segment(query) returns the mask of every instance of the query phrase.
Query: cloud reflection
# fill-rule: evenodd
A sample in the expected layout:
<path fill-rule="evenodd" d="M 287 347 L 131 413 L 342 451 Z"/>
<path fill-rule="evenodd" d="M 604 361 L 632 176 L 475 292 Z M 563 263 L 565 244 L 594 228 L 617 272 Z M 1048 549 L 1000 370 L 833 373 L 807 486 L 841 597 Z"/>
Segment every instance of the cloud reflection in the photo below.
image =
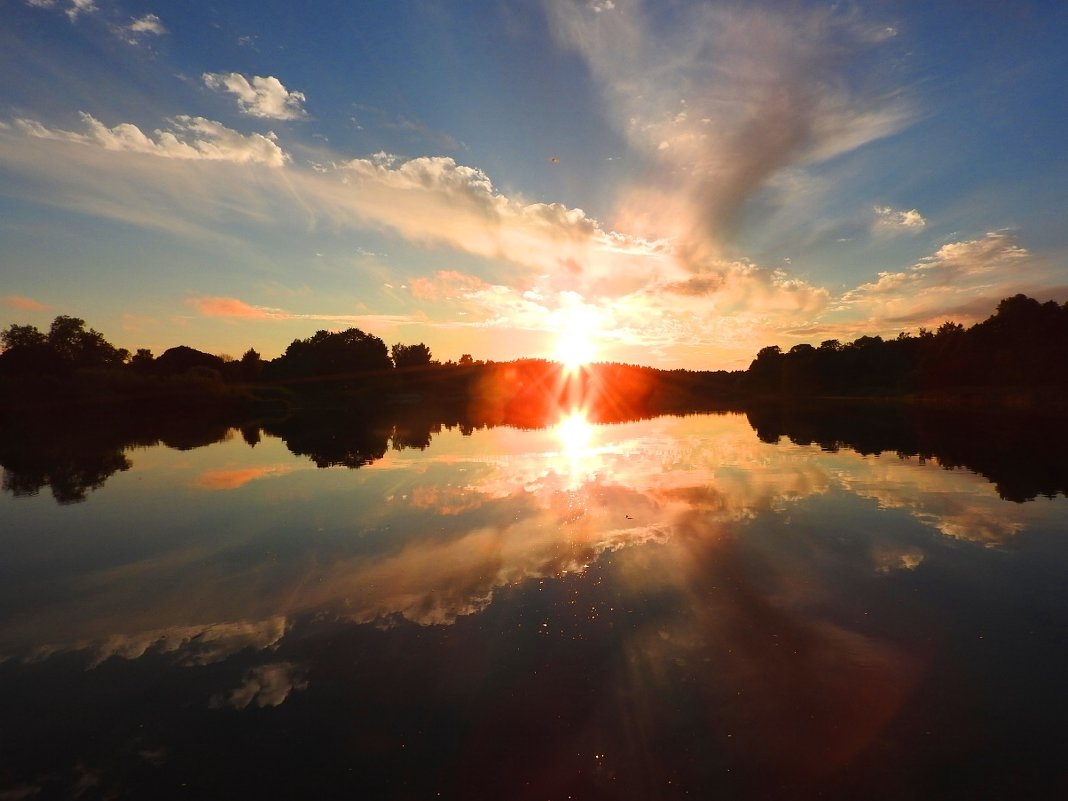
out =
<path fill-rule="evenodd" d="M 291 471 L 293 467 L 286 465 L 269 465 L 247 468 L 209 470 L 202 473 L 193 481 L 192 486 L 200 489 L 213 490 L 230 490 L 237 489 L 252 481 L 268 477 L 282 475 Z"/>
<path fill-rule="evenodd" d="M 303 668 L 290 662 L 279 662 L 259 666 L 248 671 L 241 685 L 228 693 L 217 695 L 212 698 L 210 705 L 217 708 L 227 706 L 240 710 L 254 704 L 258 707 L 275 707 L 281 705 L 292 692 L 304 690 L 308 685 Z"/>
<path fill-rule="evenodd" d="M 178 483 L 196 489 L 232 489 L 271 475 L 273 491 L 246 502 L 222 493 L 197 525 L 214 532 L 209 543 L 175 537 L 158 557 L 87 569 L 68 582 L 69 603 L 60 617 L 46 604 L 30 608 L 0 628 L 2 650 L 10 653 L 15 643 L 35 642 L 31 658 L 41 659 L 59 650 L 90 650 L 95 665 L 112 655 L 132 660 L 150 652 L 176 653 L 182 664 L 208 664 L 245 648 L 276 648 L 293 619 L 318 613 L 358 622 L 447 624 L 486 608 L 502 590 L 528 581 L 584 572 L 606 553 L 633 552 L 620 565 L 658 554 L 658 570 L 637 570 L 632 591 L 639 593 L 669 575 L 677 593 L 690 593 L 685 579 L 720 542 L 741 541 L 765 550 L 767 531 L 805 521 L 812 504 L 837 504 L 847 496 L 871 502 L 883 523 L 860 571 L 919 570 L 927 549 L 896 541 L 894 531 L 909 524 L 950 537 L 989 545 L 1006 543 L 1036 519 L 1037 507 L 1004 503 L 990 484 L 970 473 L 893 457 L 866 457 L 847 450 L 829 454 L 805 446 L 761 443 L 742 416 L 728 415 L 660 419 L 595 427 L 578 420 L 555 429 L 524 431 L 501 427 L 463 436 L 457 431 L 441 431 L 426 450 L 394 450 L 359 471 L 298 471 L 284 463 L 282 445 L 269 437 L 235 469 L 205 471 L 202 465 Z M 787 598 L 801 585 L 811 597 L 818 580 L 798 575 L 799 567 L 769 553 L 783 584 L 776 592 Z M 834 546 L 835 539 L 809 533 L 801 540 L 816 553 Z M 237 508 L 246 519 L 239 527 L 227 524 Z M 183 463 L 177 457 L 169 469 L 180 472 Z"/>

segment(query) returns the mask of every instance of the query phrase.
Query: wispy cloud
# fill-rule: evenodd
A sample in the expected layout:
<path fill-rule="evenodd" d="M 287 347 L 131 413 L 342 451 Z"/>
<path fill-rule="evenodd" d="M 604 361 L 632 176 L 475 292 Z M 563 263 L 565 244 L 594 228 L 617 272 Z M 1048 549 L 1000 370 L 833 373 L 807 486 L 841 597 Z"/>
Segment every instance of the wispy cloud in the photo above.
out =
<path fill-rule="evenodd" d="M 239 108 L 245 114 L 256 117 L 280 120 L 295 120 L 307 117 L 302 105 L 307 100 L 303 92 L 287 90 L 280 80 L 272 76 L 253 76 L 249 79 L 239 73 L 229 73 L 204 73 L 202 77 L 204 84 L 210 89 L 225 92 L 235 97 Z"/>
<path fill-rule="evenodd" d="M 331 322 L 356 326 L 379 325 L 399 325 L 425 321 L 420 317 L 407 315 L 365 314 L 298 313 L 276 308 L 252 305 L 239 299 L 230 297 L 195 297 L 189 299 L 189 303 L 203 316 L 257 321 L 282 321 L 301 320 Z"/>
<path fill-rule="evenodd" d="M 1041 264 L 1006 231 L 944 245 L 906 269 L 887 270 L 862 285 L 838 293 L 786 270 L 742 258 L 705 257 L 696 263 L 688 236 L 651 238 L 608 228 L 583 210 L 558 203 L 534 203 L 501 192 L 484 171 L 446 157 L 401 158 L 387 154 L 296 164 L 274 138 L 237 132 L 203 118 L 177 117 L 168 128 L 147 135 L 131 123 L 110 127 L 85 114 L 83 130 L 68 131 L 23 118 L 0 130 L 0 164 L 37 181 L 49 202 L 93 214 L 189 235 L 219 235 L 215 219 L 240 215 L 257 226 L 295 225 L 384 231 L 426 248 L 446 248 L 484 258 L 492 265 L 473 275 L 449 270 L 406 279 L 413 311 L 407 314 L 303 313 L 205 293 L 188 301 L 204 316 L 252 321 L 310 320 L 362 327 L 416 323 L 434 327 L 493 327 L 557 335 L 579 306 L 615 358 L 670 363 L 671 356 L 714 366 L 744 366 L 759 348 L 770 343 L 788 344 L 818 335 L 851 337 L 907 319 L 927 324 L 925 315 L 965 306 L 980 297 L 991 310 L 1001 289 L 1042 286 Z M 917 210 L 890 210 L 881 215 L 914 226 L 922 216 Z"/>
<path fill-rule="evenodd" d="M 179 663 L 184 666 L 200 666 L 218 663 L 237 653 L 251 649 L 259 651 L 273 649 L 281 642 L 290 627 L 286 616 L 278 615 L 263 620 L 224 622 L 211 624 L 183 625 L 126 633 L 109 632 L 100 638 L 76 639 L 65 643 L 39 646 L 27 657 L 27 661 L 38 661 L 46 659 L 55 653 L 88 650 L 93 652 L 92 666 L 98 665 L 113 657 L 130 660 L 138 659 L 150 652 L 176 655 Z M 81 632 L 94 628 L 83 621 Z"/>
<path fill-rule="evenodd" d="M 71 0 L 69 8 L 65 12 L 68 18 L 73 22 L 82 14 L 94 13 L 98 10 L 93 0 Z"/>
<path fill-rule="evenodd" d="M 66 7 L 64 13 L 72 23 L 76 21 L 78 17 L 82 15 L 96 12 L 98 8 L 95 4 L 94 0 L 70 0 L 66 3 L 62 3 L 58 0 L 25 0 L 26 4 L 32 7 L 39 8 L 56 8 L 65 5 Z"/>
<path fill-rule="evenodd" d="M 269 477 L 283 475 L 293 470 L 292 466 L 281 464 L 245 468 L 225 469 L 205 471 L 197 476 L 191 484 L 195 488 L 213 491 L 220 491 L 235 490 L 253 481 Z"/>
<path fill-rule="evenodd" d="M 33 119 L 17 119 L 14 124 L 25 134 L 35 138 L 99 146 L 107 150 L 146 154 L 173 159 L 223 161 L 281 166 L 289 159 L 277 143 L 273 134 L 241 134 L 217 122 L 200 117 L 180 115 L 170 120 L 170 129 L 157 129 L 151 137 L 131 123 L 122 123 L 111 128 L 84 111 L 80 115 L 84 128 L 81 132 L 48 127 Z"/>
<path fill-rule="evenodd" d="M 1012 293 L 1011 289 L 1025 283 L 1040 283 L 1041 262 L 1025 248 L 1019 245 L 1014 234 L 1007 231 L 994 231 L 980 238 L 944 244 L 934 253 L 918 261 L 906 270 L 880 272 L 876 280 L 863 284 L 841 295 L 841 308 L 850 308 L 867 313 L 871 319 L 924 321 L 936 317 L 944 317 L 948 311 L 963 305 L 973 312 L 963 316 L 977 318 L 989 314 L 998 299 Z M 982 309 L 970 309 L 977 295 L 983 299 Z"/>
<path fill-rule="evenodd" d="M 622 215 L 646 234 L 672 237 L 682 260 L 698 273 L 722 256 L 724 243 L 747 201 L 782 171 L 823 162 L 901 130 L 913 116 L 907 103 L 893 87 L 879 86 L 865 58 L 888 37 L 872 36 L 873 26 L 850 11 L 771 3 L 673 6 L 666 12 L 638 0 L 617 0 L 612 9 L 605 3 L 558 2 L 548 5 L 556 37 L 582 55 L 602 88 L 617 126 L 632 148 L 652 166 L 652 179 L 624 204 Z"/>
<path fill-rule="evenodd" d="M 28 297 L 15 295 L 8 295 L 0 298 L 0 300 L 5 306 L 24 311 L 42 311 L 49 310 L 50 306 Z"/>

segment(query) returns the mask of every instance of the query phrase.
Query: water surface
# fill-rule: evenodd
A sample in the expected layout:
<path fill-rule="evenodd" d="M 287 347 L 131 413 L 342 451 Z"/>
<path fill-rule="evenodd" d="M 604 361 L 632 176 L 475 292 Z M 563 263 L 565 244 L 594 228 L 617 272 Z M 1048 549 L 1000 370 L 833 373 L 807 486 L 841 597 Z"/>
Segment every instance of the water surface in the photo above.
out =
<path fill-rule="evenodd" d="M 824 417 L 799 419 L 755 413 L 670 417 L 597 426 L 576 415 L 539 429 L 346 424 L 269 426 L 134 439 L 90 431 L 90 443 L 41 436 L 4 444 L 5 489 L 0 505 L 0 798 L 800 798 L 1056 798 L 1068 789 L 1063 752 L 1063 676 L 1068 675 L 1067 506 L 1059 454 L 1027 454 L 1031 474 L 993 432 L 984 439 L 932 426 L 926 435 Z"/>

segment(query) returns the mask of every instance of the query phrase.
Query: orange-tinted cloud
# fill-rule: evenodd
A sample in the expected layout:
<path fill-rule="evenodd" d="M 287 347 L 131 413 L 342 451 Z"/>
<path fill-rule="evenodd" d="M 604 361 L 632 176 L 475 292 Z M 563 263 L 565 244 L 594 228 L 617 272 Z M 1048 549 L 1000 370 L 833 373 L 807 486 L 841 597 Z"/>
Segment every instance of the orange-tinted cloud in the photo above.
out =
<path fill-rule="evenodd" d="M 249 482 L 272 475 L 279 475 L 289 472 L 291 468 L 281 465 L 274 465 L 251 468 L 207 471 L 199 475 L 191 484 L 196 488 L 216 491 L 237 489 Z"/>
<path fill-rule="evenodd" d="M 199 311 L 204 316 L 236 319 L 266 321 L 284 321 L 295 320 L 326 321 L 349 325 L 395 325 L 422 321 L 422 317 L 405 315 L 363 314 L 358 315 L 313 313 L 298 313 L 276 308 L 256 306 L 236 298 L 228 297 L 209 296 L 190 298 L 187 302 Z"/>
<path fill-rule="evenodd" d="M 410 280 L 409 285 L 410 291 L 413 297 L 423 300 L 437 300 L 445 298 L 455 298 L 484 288 L 489 286 L 479 278 L 452 270 L 443 270 L 437 272 L 433 278 L 417 277 Z"/>
<path fill-rule="evenodd" d="M 276 310 L 253 306 L 236 298 L 220 297 L 191 298 L 189 302 L 204 316 L 215 317 L 225 317 L 251 319 L 275 319 L 286 316 Z"/>
<path fill-rule="evenodd" d="M 17 309 L 25 311 L 41 311 L 46 310 L 51 307 L 45 304 L 28 297 L 15 295 L 9 295 L 2 298 L 4 305 Z"/>

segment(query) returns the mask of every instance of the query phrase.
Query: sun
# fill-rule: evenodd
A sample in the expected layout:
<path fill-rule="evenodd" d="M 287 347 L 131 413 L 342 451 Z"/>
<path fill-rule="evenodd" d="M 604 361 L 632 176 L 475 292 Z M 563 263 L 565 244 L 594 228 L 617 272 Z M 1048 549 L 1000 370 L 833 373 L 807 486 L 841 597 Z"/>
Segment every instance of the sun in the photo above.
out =
<path fill-rule="evenodd" d="M 554 360 L 562 364 L 567 372 L 573 372 L 593 361 L 597 354 L 597 340 L 598 322 L 592 310 L 580 307 L 568 309 L 560 323 L 560 329 L 554 352 Z"/>

